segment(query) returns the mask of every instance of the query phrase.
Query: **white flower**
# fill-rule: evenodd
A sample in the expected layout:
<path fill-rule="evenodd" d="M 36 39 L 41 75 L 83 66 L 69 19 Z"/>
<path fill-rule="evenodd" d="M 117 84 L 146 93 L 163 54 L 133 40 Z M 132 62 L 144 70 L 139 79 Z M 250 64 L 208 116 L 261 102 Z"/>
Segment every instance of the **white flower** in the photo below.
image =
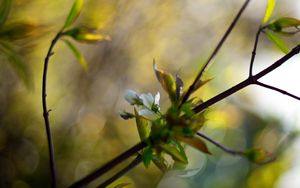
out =
<path fill-rule="evenodd" d="M 155 119 L 159 118 L 159 114 L 158 113 L 160 109 L 159 107 L 160 93 L 158 92 L 155 96 L 154 98 L 151 93 L 145 94 L 141 94 L 140 97 L 141 101 L 142 99 L 143 105 L 142 107 L 141 105 L 139 112 L 138 110 L 139 115 L 140 115 L 146 118 L 151 120 L 155 120 Z"/>
<path fill-rule="evenodd" d="M 150 120 L 154 120 L 160 117 L 159 110 L 160 110 L 159 103 L 160 98 L 160 94 L 159 92 L 153 97 L 154 96 L 150 93 L 138 95 L 139 94 L 132 90 L 127 90 L 125 95 L 124 97 L 128 103 L 129 103 L 132 105 L 136 105 L 138 110 L 138 114 L 143 117 Z"/>
<path fill-rule="evenodd" d="M 139 104 L 141 103 L 141 100 L 136 92 L 132 90 L 127 90 L 125 95 L 124 97 L 126 101 L 132 105 Z"/>
<path fill-rule="evenodd" d="M 152 111 L 147 108 L 144 108 L 138 111 L 138 113 L 139 115 L 144 117 L 145 118 L 150 120 L 154 120 L 160 117 L 159 116 L 157 113 L 156 113 Z"/>
<path fill-rule="evenodd" d="M 153 110 L 154 106 L 157 106 L 159 111 L 159 106 L 160 94 L 158 91 L 157 93 L 154 98 L 151 93 L 146 94 L 142 94 L 140 95 L 140 99 L 141 99 L 145 107 L 147 107 L 149 109 Z"/>

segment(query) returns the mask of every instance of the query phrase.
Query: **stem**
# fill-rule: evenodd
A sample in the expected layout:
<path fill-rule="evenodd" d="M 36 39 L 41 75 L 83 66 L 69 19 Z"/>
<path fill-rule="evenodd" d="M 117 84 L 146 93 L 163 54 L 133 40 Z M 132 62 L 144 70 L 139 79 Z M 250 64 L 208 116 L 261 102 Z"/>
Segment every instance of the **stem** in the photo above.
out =
<path fill-rule="evenodd" d="M 244 152 L 231 149 L 225 146 L 209 137 L 203 134 L 204 133 L 197 132 L 196 134 L 200 137 L 201 137 L 213 144 L 224 151 L 225 152 L 226 152 L 232 155 L 243 155 Z"/>
<path fill-rule="evenodd" d="M 300 97 L 297 96 L 290 93 L 286 91 L 273 86 L 268 85 L 257 81 L 256 84 L 257 85 L 261 86 L 265 88 L 273 90 L 281 93 L 285 95 L 287 95 L 298 100 L 300 100 Z"/>
<path fill-rule="evenodd" d="M 138 165 L 142 162 L 142 156 L 140 155 L 138 155 L 130 164 L 123 169 L 118 172 L 110 178 L 98 186 L 96 187 L 99 188 L 104 188 L 109 185 L 116 180 L 121 177 L 126 173 Z"/>
<path fill-rule="evenodd" d="M 148 145 L 144 142 L 140 142 L 115 158 L 100 168 L 96 170 L 80 180 L 79 180 L 70 186 L 70 188 L 77 188 L 82 187 L 86 185 L 97 178 L 113 168 L 117 165 L 125 160 L 131 156 L 135 154 L 142 149 Z"/>
<path fill-rule="evenodd" d="M 245 80 L 241 82 L 229 89 L 206 101 L 197 106 L 193 109 L 195 111 L 194 112 L 198 113 L 212 105 L 220 101 L 234 93 L 252 84 L 257 84 L 257 80 L 276 69 L 277 68 L 292 57 L 300 52 L 300 45 L 299 45 L 294 48 L 287 54 L 268 67 L 257 74 L 253 76 L 251 76 Z"/>
<path fill-rule="evenodd" d="M 190 86 L 187 92 L 183 97 L 182 101 L 179 107 L 186 102 L 187 99 L 189 98 L 193 91 L 195 86 L 202 76 L 204 72 L 208 66 L 211 62 L 211 61 L 216 55 L 233 29 L 247 6 L 250 1 L 251 0 L 246 0 L 245 2 L 234 19 L 225 33 L 212 53 L 209 57 L 205 64 L 203 66 L 199 73 L 196 77 L 194 81 Z"/>
<path fill-rule="evenodd" d="M 260 34 L 262 30 L 262 28 L 260 25 L 259 28 L 256 34 L 255 42 L 254 45 L 251 58 L 249 70 L 249 76 L 250 78 L 253 74 L 253 66 L 256 54 L 256 51 L 257 47 Z"/>
<path fill-rule="evenodd" d="M 50 127 L 49 114 L 50 110 L 48 110 L 47 106 L 47 102 L 46 98 L 47 94 L 46 90 L 47 84 L 47 77 L 49 60 L 51 56 L 52 54 L 53 56 L 53 49 L 55 45 L 61 36 L 61 34 L 63 33 L 59 32 L 52 41 L 46 56 L 45 58 L 44 65 L 42 83 L 42 97 L 43 115 L 45 123 L 46 132 L 47 136 L 48 147 L 49 153 L 49 160 L 51 173 L 52 183 L 51 181 L 52 188 L 56 188 L 57 186 L 57 179 L 56 168 L 54 152 L 54 147 L 52 139 L 51 131 Z"/>

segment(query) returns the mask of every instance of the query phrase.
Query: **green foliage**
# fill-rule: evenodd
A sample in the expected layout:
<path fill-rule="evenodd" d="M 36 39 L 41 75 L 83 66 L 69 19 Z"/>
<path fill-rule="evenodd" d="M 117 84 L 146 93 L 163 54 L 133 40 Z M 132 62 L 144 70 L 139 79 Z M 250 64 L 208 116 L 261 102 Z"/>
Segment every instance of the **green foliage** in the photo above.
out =
<path fill-rule="evenodd" d="M 154 60 L 153 65 L 153 67 L 156 77 L 165 91 L 166 91 L 169 97 L 172 102 L 175 102 L 178 97 L 176 91 L 178 90 L 176 87 L 176 83 L 174 77 L 170 74 L 162 70 L 158 69 Z M 177 80 L 177 84 L 179 84 L 178 87 L 181 87 L 181 83 L 178 78 Z"/>
<path fill-rule="evenodd" d="M 117 185 L 113 188 L 123 188 L 131 184 L 129 183 L 121 183 Z"/>
<path fill-rule="evenodd" d="M 150 164 L 153 157 L 153 151 L 152 147 L 149 147 L 148 145 L 148 147 L 144 149 L 142 156 L 143 162 L 146 168 L 147 167 L 150 165 Z"/>
<path fill-rule="evenodd" d="M 84 57 L 81 53 L 76 47 L 76 46 L 69 41 L 67 40 L 62 40 L 66 43 L 70 50 L 71 50 L 78 61 L 80 65 L 81 65 L 84 70 L 87 70 L 88 69 L 88 65 Z"/>
<path fill-rule="evenodd" d="M 22 58 L 17 52 L 12 44 L 6 41 L 2 40 L 0 40 L 0 52 L 5 55 L 8 61 L 14 68 L 19 77 L 28 87 L 30 84 L 30 76 L 28 72 L 28 70 L 23 61 Z"/>
<path fill-rule="evenodd" d="M 264 18 L 262 22 L 263 23 L 264 23 L 268 22 L 270 18 L 272 15 L 274 8 L 275 8 L 276 0 L 268 0 L 267 6 L 266 9 Z"/>
<path fill-rule="evenodd" d="M 287 53 L 289 52 L 289 48 L 288 47 L 285 43 L 279 36 L 274 33 L 270 31 L 267 31 L 265 32 L 269 40 L 279 48 L 282 52 Z"/>
<path fill-rule="evenodd" d="M 281 30 L 288 28 L 295 27 L 296 29 L 299 25 L 300 27 L 300 20 L 294 18 L 288 17 L 284 17 L 280 18 L 267 25 L 266 27 L 271 30 L 275 32 L 284 32 Z M 283 33 L 287 33 L 289 32 L 285 32 Z"/>
<path fill-rule="evenodd" d="M 80 13 L 83 6 L 83 0 L 75 0 L 75 1 L 71 9 L 67 18 L 63 27 L 63 29 L 65 29 L 73 24 L 76 20 Z"/>
<path fill-rule="evenodd" d="M 10 11 L 11 1 L 12 0 L 2 0 L 2 2 L 0 4 L 0 28 L 6 21 Z"/>
<path fill-rule="evenodd" d="M 275 158 L 271 154 L 264 150 L 260 148 L 253 148 L 255 149 L 250 149 L 244 152 L 244 156 L 249 160 L 253 162 L 258 164 L 262 164 L 270 162 L 274 160 Z"/>
<path fill-rule="evenodd" d="M 64 35 L 67 35 L 71 37 L 75 40 L 81 42 L 91 43 L 92 42 L 97 42 L 106 40 L 110 40 L 110 37 L 107 35 L 103 35 L 105 34 L 101 33 L 95 29 L 93 29 L 85 27 L 76 27 L 72 29 L 65 32 L 64 31 Z"/>
<path fill-rule="evenodd" d="M 150 129 L 148 125 L 149 121 L 143 117 L 139 115 L 136 109 L 134 107 L 134 110 L 136 122 L 137 127 L 139 135 L 141 140 L 145 140 L 149 137 L 150 133 Z"/>

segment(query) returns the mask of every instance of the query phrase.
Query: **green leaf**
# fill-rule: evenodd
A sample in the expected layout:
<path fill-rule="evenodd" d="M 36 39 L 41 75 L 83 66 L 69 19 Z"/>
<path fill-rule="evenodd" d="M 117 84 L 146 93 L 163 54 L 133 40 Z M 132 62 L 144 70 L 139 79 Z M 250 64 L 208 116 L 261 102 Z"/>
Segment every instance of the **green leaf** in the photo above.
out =
<path fill-rule="evenodd" d="M 272 15 L 274 8 L 275 8 L 276 0 L 268 0 L 267 6 L 266 9 L 264 18 L 262 23 L 264 23 L 268 22 L 268 21 Z"/>
<path fill-rule="evenodd" d="M 211 154 L 207 147 L 206 143 L 204 142 L 200 139 L 195 137 L 191 138 L 185 137 L 178 137 L 178 141 L 179 140 L 199 150 L 207 154 Z"/>
<path fill-rule="evenodd" d="M 137 110 L 134 108 L 135 115 L 136 119 L 136 123 L 138 131 L 140 138 L 142 141 L 147 139 L 149 137 L 150 133 L 149 121 L 138 114 Z"/>
<path fill-rule="evenodd" d="M 131 184 L 132 183 L 121 183 L 113 187 L 116 188 L 122 188 L 127 186 Z"/>
<path fill-rule="evenodd" d="M 8 24 L 4 27 L 0 29 L 0 38 L 6 39 L 9 40 L 14 40 L 23 39 L 27 37 L 29 37 L 37 33 L 37 31 L 40 31 L 40 27 L 30 23 L 11 23 L 13 24 Z"/>
<path fill-rule="evenodd" d="M 71 42 L 67 40 L 63 40 L 67 45 L 69 48 L 73 53 L 76 58 L 84 70 L 87 70 L 88 69 L 88 65 L 84 57 L 81 53 L 76 47 L 76 46 L 71 43 Z"/>
<path fill-rule="evenodd" d="M 152 147 L 148 146 L 148 147 L 144 149 L 142 156 L 143 162 L 146 168 L 150 165 L 152 158 L 153 154 L 153 150 Z"/>
<path fill-rule="evenodd" d="M 174 102 L 175 102 L 177 97 L 176 96 L 176 84 L 174 79 L 172 75 L 162 70 L 158 69 L 155 63 L 155 61 L 153 61 L 153 68 L 156 76 L 158 80 L 163 88 L 167 93 L 168 94 L 171 101 Z"/>
<path fill-rule="evenodd" d="M 2 2 L 0 4 L 0 28 L 6 21 L 10 11 L 11 1 L 12 0 L 2 0 Z"/>
<path fill-rule="evenodd" d="M 0 55 L 2 54 L 6 57 L 8 61 L 14 68 L 19 78 L 25 83 L 27 87 L 29 87 L 31 83 L 30 82 L 30 76 L 28 70 L 23 61 L 22 58 L 17 52 L 12 44 L 8 42 L 4 41 L 0 41 Z"/>
<path fill-rule="evenodd" d="M 280 18 L 276 20 L 270 24 L 266 26 L 267 28 L 276 32 L 280 32 L 282 29 L 292 27 L 296 27 L 300 26 L 300 20 L 293 18 L 287 17 L 283 17 L 281 18 Z"/>
<path fill-rule="evenodd" d="M 63 33 L 63 35 L 67 35 L 80 42 L 87 42 L 87 43 L 104 41 L 107 40 L 107 41 L 111 40 L 110 36 L 104 34 L 95 29 L 93 29 L 85 27 L 77 27 Z"/>
<path fill-rule="evenodd" d="M 176 99 L 178 100 L 181 96 L 184 84 L 182 80 L 179 76 L 180 75 L 176 75 Z"/>
<path fill-rule="evenodd" d="M 285 43 L 280 37 L 276 35 L 273 32 L 267 31 L 265 32 L 269 40 L 274 44 L 283 52 L 287 54 L 289 52 L 289 48 L 288 47 Z"/>
<path fill-rule="evenodd" d="M 212 79 L 203 80 L 205 81 L 199 80 L 198 81 L 197 83 L 196 81 L 195 87 L 194 85 L 193 92 L 195 92 L 196 91 L 207 83 L 213 79 L 211 78 Z"/>
<path fill-rule="evenodd" d="M 152 158 L 153 163 L 164 173 L 169 169 L 169 167 L 167 161 L 162 157 L 158 155 L 153 155 Z"/>
<path fill-rule="evenodd" d="M 172 142 L 167 144 L 165 143 L 159 144 L 159 146 L 162 150 L 170 155 L 173 159 L 173 160 L 186 164 L 188 164 L 188 160 L 183 147 L 182 147 L 180 143 L 174 140 Z"/>
<path fill-rule="evenodd" d="M 63 27 L 64 30 L 66 28 L 73 24 L 79 15 L 81 11 L 83 4 L 83 0 L 75 0 L 75 1 L 71 9 L 67 18 Z"/>
<path fill-rule="evenodd" d="M 250 149 L 244 152 L 244 157 L 246 157 L 249 161 L 259 164 L 263 164 L 268 163 L 275 160 L 275 157 L 266 151 L 260 148 L 253 148 L 255 149 Z"/>

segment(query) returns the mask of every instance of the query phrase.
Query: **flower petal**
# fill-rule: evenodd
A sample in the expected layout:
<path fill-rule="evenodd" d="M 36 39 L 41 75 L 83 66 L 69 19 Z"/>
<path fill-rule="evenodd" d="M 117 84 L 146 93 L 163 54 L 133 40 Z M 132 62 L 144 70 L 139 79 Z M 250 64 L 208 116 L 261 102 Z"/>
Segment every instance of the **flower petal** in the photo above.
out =
<path fill-rule="evenodd" d="M 141 94 L 140 97 L 142 99 L 144 106 L 145 106 L 150 109 L 151 109 L 152 105 L 154 102 L 154 98 L 151 93 L 147 93 L 149 94 Z"/>
<path fill-rule="evenodd" d="M 125 100 L 132 105 L 138 104 L 137 103 L 140 99 L 138 95 L 135 91 L 131 90 L 127 90 L 125 95 L 124 96 Z"/>
<path fill-rule="evenodd" d="M 139 115 L 144 117 L 145 118 L 150 120 L 154 120 L 160 117 L 159 116 L 159 115 L 148 109 L 145 108 L 138 111 L 138 113 Z"/>

